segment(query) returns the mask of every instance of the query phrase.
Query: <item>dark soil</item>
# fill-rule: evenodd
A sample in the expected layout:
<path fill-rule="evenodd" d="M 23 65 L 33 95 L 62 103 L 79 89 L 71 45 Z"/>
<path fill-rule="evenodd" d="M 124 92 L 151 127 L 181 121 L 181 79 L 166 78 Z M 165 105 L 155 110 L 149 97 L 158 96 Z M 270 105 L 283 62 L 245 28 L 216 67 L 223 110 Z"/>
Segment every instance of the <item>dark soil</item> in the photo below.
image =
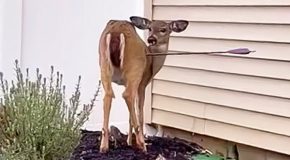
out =
<path fill-rule="evenodd" d="M 202 147 L 198 146 L 197 144 L 188 142 L 184 140 L 176 138 L 154 137 L 146 137 L 145 141 L 147 144 L 147 152 L 145 153 L 135 147 L 137 146 L 127 146 L 126 141 L 127 136 L 119 132 L 116 135 L 116 131 L 111 137 L 110 142 L 110 149 L 108 153 L 100 153 L 99 150 L 101 135 L 101 131 L 90 131 L 82 130 L 82 137 L 78 146 L 76 147 L 70 160 L 154 160 L 158 157 L 162 156 L 168 160 L 186 160 L 195 155 L 199 153 L 203 150 Z"/>

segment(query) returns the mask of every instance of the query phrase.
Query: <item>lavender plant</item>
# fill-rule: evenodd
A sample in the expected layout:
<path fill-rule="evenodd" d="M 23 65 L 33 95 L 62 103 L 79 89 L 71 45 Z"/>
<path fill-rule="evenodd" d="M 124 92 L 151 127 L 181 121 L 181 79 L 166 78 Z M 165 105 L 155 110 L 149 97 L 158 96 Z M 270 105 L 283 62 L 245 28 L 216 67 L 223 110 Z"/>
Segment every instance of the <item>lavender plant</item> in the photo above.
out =
<path fill-rule="evenodd" d="M 12 81 L 9 83 L 4 78 L 2 72 L 0 75 L 0 86 L 2 94 L 0 101 L 0 158 L 10 160 L 14 159 L 29 160 L 44 160 L 67 159 L 69 158 L 70 154 L 79 141 L 80 135 L 80 130 L 83 125 L 88 119 L 97 96 L 98 96 L 100 88 L 100 81 L 97 90 L 90 103 L 83 105 L 80 104 L 80 85 L 81 77 L 78 78 L 77 84 L 74 92 L 70 98 L 66 100 L 65 87 L 63 84 L 63 75 L 58 72 L 55 73 L 53 67 L 51 67 L 50 78 L 44 78 L 37 68 L 36 72 L 36 79 L 31 81 L 28 68 L 24 76 L 16 60 L 15 63 L 16 81 Z"/>

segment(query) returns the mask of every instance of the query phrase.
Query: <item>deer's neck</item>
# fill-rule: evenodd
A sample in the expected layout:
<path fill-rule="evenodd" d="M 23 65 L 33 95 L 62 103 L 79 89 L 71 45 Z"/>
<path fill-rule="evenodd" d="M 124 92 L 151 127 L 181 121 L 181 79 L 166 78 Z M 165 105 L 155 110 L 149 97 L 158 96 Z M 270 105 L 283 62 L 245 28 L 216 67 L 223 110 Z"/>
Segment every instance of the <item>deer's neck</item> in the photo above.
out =
<path fill-rule="evenodd" d="M 151 63 L 153 70 L 153 72 L 152 77 L 156 75 L 162 67 L 165 61 L 166 57 L 167 56 L 153 56 L 152 59 L 152 65 Z M 167 53 L 168 51 L 168 43 L 164 43 L 164 44 L 153 46 L 149 46 L 149 51 L 152 53 Z"/>

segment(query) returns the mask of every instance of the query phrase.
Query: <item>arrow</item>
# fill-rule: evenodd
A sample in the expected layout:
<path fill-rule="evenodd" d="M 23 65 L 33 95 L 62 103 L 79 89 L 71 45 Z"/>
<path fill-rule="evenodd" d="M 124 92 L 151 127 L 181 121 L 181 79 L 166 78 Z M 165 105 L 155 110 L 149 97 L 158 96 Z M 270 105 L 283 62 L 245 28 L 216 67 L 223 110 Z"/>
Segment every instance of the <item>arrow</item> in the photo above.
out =
<path fill-rule="evenodd" d="M 239 49 L 234 49 L 226 51 L 220 51 L 204 52 L 174 52 L 168 53 L 170 52 L 166 53 L 148 53 L 147 56 L 158 56 L 175 55 L 184 55 L 201 54 L 218 54 L 227 53 L 234 54 L 245 55 L 256 51 L 250 51 L 249 49 L 245 48 L 237 48 Z"/>

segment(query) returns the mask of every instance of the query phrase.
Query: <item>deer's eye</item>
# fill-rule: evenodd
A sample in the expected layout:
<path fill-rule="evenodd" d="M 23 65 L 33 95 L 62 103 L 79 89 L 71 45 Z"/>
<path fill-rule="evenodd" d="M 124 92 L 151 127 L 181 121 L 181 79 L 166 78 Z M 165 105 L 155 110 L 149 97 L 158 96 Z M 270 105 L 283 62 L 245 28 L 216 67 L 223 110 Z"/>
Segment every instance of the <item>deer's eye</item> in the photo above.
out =
<path fill-rule="evenodd" d="M 148 29 L 151 33 L 152 29 L 151 28 Z"/>
<path fill-rule="evenodd" d="M 165 30 L 167 29 L 163 28 L 159 30 L 161 31 L 159 32 L 165 33 L 167 31 Z"/>

